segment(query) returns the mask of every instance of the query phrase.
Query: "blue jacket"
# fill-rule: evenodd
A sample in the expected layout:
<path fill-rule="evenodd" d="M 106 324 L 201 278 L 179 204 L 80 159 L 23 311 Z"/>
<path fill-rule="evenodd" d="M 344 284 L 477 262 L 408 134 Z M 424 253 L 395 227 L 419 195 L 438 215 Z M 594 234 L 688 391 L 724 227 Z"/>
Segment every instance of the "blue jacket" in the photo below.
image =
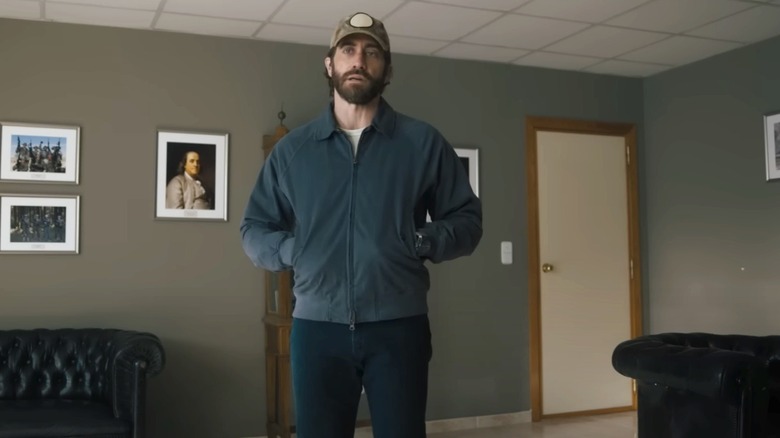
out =
<path fill-rule="evenodd" d="M 429 125 L 396 112 L 382 99 L 371 125 L 362 132 L 356 157 L 348 137 L 337 128 L 331 105 L 316 119 L 292 131 L 279 141 L 263 166 L 247 205 L 241 227 L 243 249 L 255 265 L 273 271 L 294 270 L 295 318 L 346 323 L 381 321 L 427 313 L 429 274 L 424 262 L 426 258 L 436 263 L 472 253 L 481 238 L 481 203 L 472 190 L 465 170 L 454 150 L 439 132 Z M 416 231 L 428 236 L 432 245 L 428 253 L 418 254 L 415 245 Z M 426 212 L 430 212 L 431 222 L 426 222 Z"/>

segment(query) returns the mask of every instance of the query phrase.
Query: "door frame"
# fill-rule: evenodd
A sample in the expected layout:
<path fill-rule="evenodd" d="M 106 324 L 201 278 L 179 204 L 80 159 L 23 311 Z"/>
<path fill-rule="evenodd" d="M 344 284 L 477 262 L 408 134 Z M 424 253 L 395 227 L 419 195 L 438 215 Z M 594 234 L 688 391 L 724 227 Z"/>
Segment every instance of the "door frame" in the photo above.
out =
<path fill-rule="evenodd" d="M 628 213 L 628 231 L 630 278 L 630 302 L 631 338 L 642 335 L 642 306 L 641 273 L 637 160 L 636 129 L 634 124 L 614 123 L 530 116 L 526 116 L 526 167 L 527 189 L 528 232 L 529 252 L 528 256 L 529 278 L 530 356 L 530 380 L 532 421 L 538 421 L 543 418 L 606 413 L 625 411 L 625 408 L 613 408 L 582 412 L 547 415 L 542 415 L 541 326 L 541 271 L 539 230 L 539 208 L 537 154 L 537 135 L 538 131 L 616 136 L 623 137 L 626 145 Z M 636 409 L 637 402 L 636 391 L 633 390 L 631 409 Z"/>

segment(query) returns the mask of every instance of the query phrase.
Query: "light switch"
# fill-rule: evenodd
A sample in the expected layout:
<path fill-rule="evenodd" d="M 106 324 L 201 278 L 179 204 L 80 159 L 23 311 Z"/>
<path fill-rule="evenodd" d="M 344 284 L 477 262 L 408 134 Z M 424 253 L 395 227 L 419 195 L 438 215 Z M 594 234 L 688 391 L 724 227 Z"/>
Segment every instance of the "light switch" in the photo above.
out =
<path fill-rule="evenodd" d="M 513 250 L 512 249 L 512 241 L 501 241 L 501 264 L 508 265 L 512 264 L 513 255 L 512 254 Z"/>

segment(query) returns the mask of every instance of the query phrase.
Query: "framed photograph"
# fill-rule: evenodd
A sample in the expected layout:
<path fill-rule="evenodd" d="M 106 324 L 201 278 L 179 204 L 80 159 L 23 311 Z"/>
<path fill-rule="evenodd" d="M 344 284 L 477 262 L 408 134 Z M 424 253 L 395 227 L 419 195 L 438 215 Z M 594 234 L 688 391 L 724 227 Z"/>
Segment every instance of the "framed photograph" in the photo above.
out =
<path fill-rule="evenodd" d="M 227 220 L 227 174 L 228 134 L 214 134 L 159 130 L 158 135 L 156 199 L 155 217 L 160 218 L 196 220 Z"/>
<path fill-rule="evenodd" d="M 479 150 L 475 148 L 455 148 L 455 150 L 465 168 L 473 190 L 477 197 L 480 197 L 479 186 Z"/>
<path fill-rule="evenodd" d="M 80 130 L 79 126 L 69 126 L 0 122 L 2 129 L 0 144 L 0 181 L 19 182 L 34 182 L 78 184 L 79 166 Z"/>
<path fill-rule="evenodd" d="M 766 177 L 767 181 L 780 178 L 780 113 L 775 113 L 764 116 L 765 142 L 766 164 Z"/>
<path fill-rule="evenodd" d="M 0 194 L 0 253 L 60 253 L 79 254 L 79 196 L 71 195 L 22 195 Z"/>

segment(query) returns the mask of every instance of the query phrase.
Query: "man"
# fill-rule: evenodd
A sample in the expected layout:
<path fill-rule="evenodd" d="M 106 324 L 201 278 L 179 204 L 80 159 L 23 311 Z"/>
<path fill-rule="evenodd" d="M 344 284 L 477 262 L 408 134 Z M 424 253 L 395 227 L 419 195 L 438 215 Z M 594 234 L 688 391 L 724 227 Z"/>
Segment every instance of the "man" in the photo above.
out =
<path fill-rule="evenodd" d="M 29 171 L 31 158 L 30 151 L 28 148 L 27 143 L 21 143 L 20 138 L 21 137 L 17 137 L 16 162 L 13 168 L 14 171 Z"/>
<path fill-rule="evenodd" d="M 425 260 L 436 263 L 472 253 L 481 238 L 481 205 L 453 148 L 432 126 L 394 111 L 381 96 L 392 75 L 390 44 L 383 23 L 363 12 L 342 19 L 333 36 L 324 66 L 334 100 L 319 118 L 283 136 L 263 166 L 246 208 L 241 227 L 244 251 L 256 265 L 272 271 L 294 269 L 295 310 L 291 337 L 291 356 L 297 432 L 299 438 L 352 438 L 362 386 L 366 389 L 371 415 L 372 427 L 375 438 L 424 438 L 429 361 L 432 355 L 426 296 L 430 282 Z M 425 223 L 428 212 L 433 221 Z"/>
<path fill-rule="evenodd" d="M 178 167 L 178 174 L 169 181 L 166 191 L 166 208 L 171 209 L 212 209 L 211 205 L 209 193 L 198 178 L 201 170 L 200 157 L 199 153 L 194 151 L 188 151 L 183 155 Z"/>

